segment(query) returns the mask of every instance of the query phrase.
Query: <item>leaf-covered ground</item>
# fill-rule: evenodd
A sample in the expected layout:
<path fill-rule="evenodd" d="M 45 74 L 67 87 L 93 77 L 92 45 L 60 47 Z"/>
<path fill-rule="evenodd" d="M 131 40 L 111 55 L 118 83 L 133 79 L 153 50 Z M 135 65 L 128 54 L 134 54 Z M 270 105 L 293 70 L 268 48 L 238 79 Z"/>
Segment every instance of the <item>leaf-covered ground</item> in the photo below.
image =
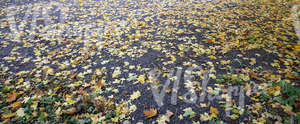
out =
<path fill-rule="evenodd" d="M 61 0 L 59 1 L 20 1 L 1 1 L 0 14 L 0 117 L 1 123 L 137 123 L 230 123 L 300 123 L 299 73 L 300 43 L 295 30 L 299 29 L 300 7 L 294 9 L 297 4 L 297 0 L 213 0 L 209 1 L 175 0 L 164 1 L 146 0 L 81 0 L 75 1 Z M 166 94 L 163 98 L 163 106 L 159 106 L 151 89 L 154 84 Z M 184 80 L 184 73 L 190 67 L 204 69 L 191 73 L 195 77 L 189 81 Z M 197 100 L 193 103 L 186 102 L 184 95 L 191 92 L 197 95 Z M 152 70 L 161 71 L 161 76 L 154 81 L 148 73 Z M 207 71 L 210 79 L 207 86 L 202 85 Z M 170 103 L 174 92 L 177 99 L 176 103 Z M 174 90 L 173 86 L 177 80 L 179 84 L 178 90 Z M 175 73 L 179 70 L 184 71 L 178 77 Z M 171 83 L 169 87 L 163 88 L 169 80 Z M 229 88 L 237 88 L 234 94 Z"/>

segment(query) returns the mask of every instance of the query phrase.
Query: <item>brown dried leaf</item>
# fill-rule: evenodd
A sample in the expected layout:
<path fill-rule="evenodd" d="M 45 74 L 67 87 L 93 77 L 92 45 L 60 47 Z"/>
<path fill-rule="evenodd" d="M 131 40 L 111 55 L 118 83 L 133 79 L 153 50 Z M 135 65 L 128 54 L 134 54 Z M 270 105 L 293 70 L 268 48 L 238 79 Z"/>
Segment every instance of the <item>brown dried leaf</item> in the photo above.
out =
<path fill-rule="evenodd" d="M 68 109 L 64 112 L 67 114 L 72 115 L 76 113 L 77 113 L 77 109 L 74 107 Z"/>
<path fill-rule="evenodd" d="M 167 110 L 165 115 L 169 118 L 172 116 L 173 116 L 174 113 L 172 111 L 168 110 Z"/>
<path fill-rule="evenodd" d="M 251 77 L 257 80 L 260 80 L 259 76 L 254 72 L 252 71 L 250 71 L 249 74 Z"/>

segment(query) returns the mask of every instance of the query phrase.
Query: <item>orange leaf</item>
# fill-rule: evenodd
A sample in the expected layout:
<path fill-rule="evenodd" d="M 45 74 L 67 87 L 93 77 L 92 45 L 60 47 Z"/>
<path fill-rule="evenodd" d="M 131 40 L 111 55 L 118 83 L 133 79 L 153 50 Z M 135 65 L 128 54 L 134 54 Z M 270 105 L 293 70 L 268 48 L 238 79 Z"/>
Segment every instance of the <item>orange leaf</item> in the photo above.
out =
<path fill-rule="evenodd" d="M 88 96 L 84 96 L 83 101 L 83 102 L 87 103 L 89 100 Z"/>
<path fill-rule="evenodd" d="M 6 100 L 6 102 L 10 103 L 16 100 L 18 95 L 14 90 L 13 92 L 12 92 L 6 96 L 8 97 Z"/>
<path fill-rule="evenodd" d="M 299 79 L 299 77 L 293 75 L 292 73 L 288 72 L 286 75 L 287 78 L 294 79 Z"/>
<path fill-rule="evenodd" d="M 87 95 L 87 91 L 83 90 L 85 89 L 81 89 L 77 91 L 77 93 L 83 95 Z"/>
<path fill-rule="evenodd" d="M 245 51 L 241 51 L 241 52 L 244 56 L 246 53 Z"/>
<path fill-rule="evenodd" d="M 255 79 L 260 81 L 261 80 L 258 75 L 259 74 L 254 73 L 256 72 L 250 71 L 249 74 L 251 77 Z"/>
<path fill-rule="evenodd" d="M 144 111 L 144 114 L 149 118 L 151 118 L 157 115 L 157 109 L 155 109 L 151 108 L 150 110 L 146 111 Z"/>

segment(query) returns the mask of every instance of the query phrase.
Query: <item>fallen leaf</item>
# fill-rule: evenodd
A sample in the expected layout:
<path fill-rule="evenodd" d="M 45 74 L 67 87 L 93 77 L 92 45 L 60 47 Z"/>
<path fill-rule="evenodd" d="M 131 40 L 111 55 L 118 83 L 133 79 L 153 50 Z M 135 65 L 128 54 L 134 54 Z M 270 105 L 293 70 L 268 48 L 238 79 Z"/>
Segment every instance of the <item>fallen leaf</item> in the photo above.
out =
<path fill-rule="evenodd" d="M 151 118 L 157 115 L 157 109 L 155 109 L 151 108 L 151 109 L 144 111 L 144 114 L 149 118 Z"/>
<path fill-rule="evenodd" d="M 219 113 L 218 109 L 211 106 L 210 109 L 211 116 L 212 118 L 216 118 Z"/>
<path fill-rule="evenodd" d="M 21 108 L 16 111 L 18 117 L 22 117 L 25 116 L 24 109 L 25 108 Z"/>
<path fill-rule="evenodd" d="M 181 114 L 177 117 L 181 120 L 184 118 L 182 114 Z"/>
<path fill-rule="evenodd" d="M 231 61 L 230 60 L 224 61 L 226 60 L 221 60 L 221 64 L 224 65 L 230 64 Z"/>
<path fill-rule="evenodd" d="M 59 107 L 55 112 L 55 113 L 57 116 L 61 115 L 61 107 Z"/>
<path fill-rule="evenodd" d="M 176 61 L 176 57 L 175 56 L 171 56 L 171 59 L 174 63 Z"/>
<path fill-rule="evenodd" d="M 286 75 L 287 78 L 294 79 L 300 79 L 300 77 L 298 77 L 294 75 L 290 72 L 289 71 Z"/>
<path fill-rule="evenodd" d="M 140 82 L 142 83 L 140 84 L 144 84 L 145 82 L 145 75 L 140 75 L 137 80 Z"/>
<path fill-rule="evenodd" d="M 256 58 L 250 58 L 250 64 L 252 65 L 256 64 Z"/>
<path fill-rule="evenodd" d="M 132 81 L 137 79 L 137 76 L 135 75 L 133 76 L 129 76 L 131 77 L 127 78 L 127 81 Z"/>
<path fill-rule="evenodd" d="M 211 116 L 207 113 L 203 113 L 205 114 L 201 114 L 200 117 L 201 121 L 207 121 L 212 119 Z"/>
<path fill-rule="evenodd" d="M 121 72 L 119 67 L 115 69 L 112 75 L 112 78 L 118 78 L 121 73 Z"/>
<path fill-rule="evenodd" d="M 8 114 L 3 114 L 1 118 L 2 120 L 6 120 L 16 116 L 16 113 L 9 112 Z"/>
<path fill-rule="evenodd" d="M 140 91 L 138 91 L 134 92 L 130 97 L 130 100 L 134 100 L 140 97 L 141 95 Z"/>
<path fill-rule="evenodd" d="M 283 107 L 284 112 L 285 112 L 290 115 L 293 115 L 294 114 L 293 109 L 291 106 L 287 105 L 281 105 L 282 109 Z"/>
<path fill-rule="evenodd" d="M 191 118 L 195 117 L 196 113 L 193 111 L 191 107 L 187 108 L 186 108 L 182 111 L 186 112 L 182 115 L 185 117 L 190 116 L 190 118 Z"/>
<path fill-rule="evenodd" d="M 77 109 L 74 107 L 68 109 L 64 112 L 67 114 L 72 115 L 76 113 L 77 113 Z"/>
<path fill-rule="evenodd" d="M 6 102 L 10 103 L 16 100 L 18 96 L 18 94 L 14 91 L 11 92 L 11 93 L 7 95 L 8 99 L 7 97 Z"/>
<path fill-rule="evenodd" d="M 172 116 L 173 116 L 174 113 L 172 111 L 168 110 L 167 110 L 165 115 L 169 118 Z"/>
<path fill-rule="evenodd" d="M 168 121 L 169 123 L 170 119 L 165 115 L 160 116 L 156 121 L 158 124 L 167 124 Z"/>
<path fill-rule="evenodd" d="M 73 104 L 77 102 L 76 101 L 70 98 L 67 98 L 66 102 L 69 104 Z"/>
<path fill-rule="evenodd" d="M 266 121 L 264 117 L 261 117 L 257 119 L 257 123 L 259 124 L 263 124 L 267 122 Z"/>
<path fill-rule="evenodd" d="M 231 116 L 230 114 L 230 118 L 233 120 L 237 120 L 240 116 L 236 114 L 232 114 Z"/>
<path fill-rule="evenodd" d="M 16 109 L 20 107 L 21 106 L 21 102 L 19 101 L 16 102 L 11 105 L 12 107 L 12 109 Z"/>
<path fill-rule="evenodd" d="M 256 72 L 250 71 L 249 74 L 251 77 L 257 80 L 260 80 L 259 76 L 257 75 L 259 74 L 254 73 Z"/>

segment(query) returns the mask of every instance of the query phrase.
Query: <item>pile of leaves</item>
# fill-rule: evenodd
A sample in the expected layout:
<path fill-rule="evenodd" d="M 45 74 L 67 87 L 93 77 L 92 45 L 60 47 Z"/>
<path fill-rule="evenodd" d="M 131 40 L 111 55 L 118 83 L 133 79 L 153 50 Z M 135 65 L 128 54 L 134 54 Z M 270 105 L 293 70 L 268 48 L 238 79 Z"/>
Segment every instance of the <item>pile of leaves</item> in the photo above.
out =
<path fill-rule="evenodd" d="M 167 1 L 139 1 L 133 0 L 117 1 L 105 1 L 81 0 L 71 3 L 65 0 L 48 2 L 26 3 L 10 7 L 13 1 L 8 1 L 0 11 L 0 118 L 3 123 L 147 123 L 182 123 L 186 122 L 195 123 L 205 122 L 212 123 L 288 123 L 292 121 L 300 123 L 300 93 L 299 86 L 300 44 L 296 32 L 299 9 L 292 9 L 298 4 L 297 0 L 257 0 L 253 1 L 233 0 L 193 1 L 189 0 Z M 173 76 L 173 69 L 185 69 L 189 67 L 204 67 L 203 70 L 192 73 L 194 81 L 185 81 L 179 77 Z M 216 97 L 205 98 L 200 102 L 190 103 L 184 102 L 184 94 L 191 91 L 200 97 L 204 90 L 207 95 Z M 163 107 L 157 104 L 151 91 L 153 84 L 166 93 Z M 233 97 L 228 88 L 236 86 L 240 88 L 239 92 L 245 97 L 245 106 L 241 107 L 238 102 L 239 98 Z M 163 88 L 167 81 L 175 82 L 177 78 L 180 82 L 179 89 Z M 153 69 L 163 73 L 155 82 L 148 74 Z M 60 10 L 61 14 L 52 13 L 48 16 L 40 16 L 33 18 L 35 13 L 42 13 L 41 10 L 50 12 Z M 210 80 L 207 86 L 200 85 L 206 72 L 210 72 L 209 76 Z M 175 91 L 178 95 L 178 104 L 172 105 L 169 99 Z M 64 14 L 68 15 L 63 22 L 59 20 Z M 13 31 L 15 23 L 19 30 Z M 17 15 L 9 16 L 13 10 Z"/>

